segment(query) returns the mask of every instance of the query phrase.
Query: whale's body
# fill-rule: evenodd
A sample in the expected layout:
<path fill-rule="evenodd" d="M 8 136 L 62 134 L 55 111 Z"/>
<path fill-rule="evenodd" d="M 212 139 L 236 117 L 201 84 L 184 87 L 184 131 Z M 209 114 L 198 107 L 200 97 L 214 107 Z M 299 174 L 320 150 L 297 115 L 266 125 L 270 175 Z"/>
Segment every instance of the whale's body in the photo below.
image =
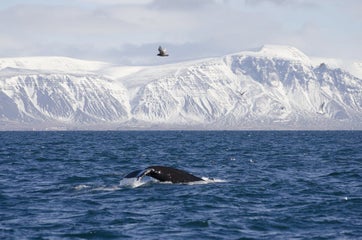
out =
<path fill-rule="evenodd" d="M 161 182 L 183 183 L 186 183 L 200 181 L 204 181 L 204 180 L 185 171 L 178 169 L 170 167 L 162 166 L 150 166 L 143 170 L 137 170 L 130 173 L 125 176 L 124 178 L 135 178 L 140 179 L 144 177 L 144 176 L 148 176 L 158 180 Z"/>

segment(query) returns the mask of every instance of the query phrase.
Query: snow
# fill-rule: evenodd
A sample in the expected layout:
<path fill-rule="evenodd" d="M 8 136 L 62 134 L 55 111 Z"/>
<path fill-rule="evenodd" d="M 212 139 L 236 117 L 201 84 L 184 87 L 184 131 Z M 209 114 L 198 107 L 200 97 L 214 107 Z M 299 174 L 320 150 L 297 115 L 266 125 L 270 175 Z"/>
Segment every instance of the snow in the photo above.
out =
<path fill-rule="evenodd" d="M 0 129 L 6 130 L 13 129 L 362 129 L 362 64 L 357 61 L 344 61 L 336 59 L 310 58 L 296 48 L 288 46 L 266 45 L 256 51 L 246 51 L 221 57 L 155 66 L 119 66 L 109 63 L 89 61 L 60 57 L 41 57 L 0 59 Z"/>
<path fill-rule="evenodd" d="M 111 64 L 103 62 L 89 61 L 76 59 L 64 57 L 25 57 L 21 58 L 4 58 L 0 59 L 0 71 L 7 68 L 32 70 L 43 71 L 47 71 L 69 73 L 77 73 L 94 72 L 99 70 L 110 65 Z"/>
<path fill-rule="evenodd" d="M 362 77 L 362 61 L 352 60 L 346 60 L 331 58 L 326 58 L 314 57 L 310 59 L 313 65 L 313 66 L 317 67 L 321 64 L 323 63 L 327 65 L 331 68 L 340 68 L 344 70 L 361 79 Z"/>
<path fill-rule="evenodd" d="M 252 51 L 242 52 L 238 54 L 252 56 L 256 57 L 269 58 L 283 59 L 288 60 L 300 62 L 306 64 L 310 64 L 310 60 L 308 56 L 307 56 L 302 52 L 296 48 L 291 46 L 277 45 L 265 45 L 256 51 Z"/>

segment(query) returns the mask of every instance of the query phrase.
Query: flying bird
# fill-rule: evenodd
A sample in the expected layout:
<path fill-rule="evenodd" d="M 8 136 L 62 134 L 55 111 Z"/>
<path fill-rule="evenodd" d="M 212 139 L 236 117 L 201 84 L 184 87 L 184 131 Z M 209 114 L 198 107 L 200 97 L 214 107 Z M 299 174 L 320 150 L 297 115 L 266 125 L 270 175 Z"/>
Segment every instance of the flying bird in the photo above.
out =
<path fill-rule="evenodd" d="M 163 46 L 159 46 L 158 51 L 160 52 L 156 55 L 161 57 L 165 57 L 169 56 L 167 52 L 165 51 L 167 50 L 161 47 Z"/>

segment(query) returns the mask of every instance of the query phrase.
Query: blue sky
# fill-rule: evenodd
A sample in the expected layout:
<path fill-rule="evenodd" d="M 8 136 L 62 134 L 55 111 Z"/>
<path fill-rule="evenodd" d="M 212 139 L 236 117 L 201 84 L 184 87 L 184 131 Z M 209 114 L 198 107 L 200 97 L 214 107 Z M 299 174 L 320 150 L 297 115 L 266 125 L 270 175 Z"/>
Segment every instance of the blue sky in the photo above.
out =
<path fill-rule="evenodd" d="M 109 61 L 127 65 L 159 64 L 166 60 L 155 57 L 157 47 L 160 43 L 168 49 L 170 56 L 167 60 L 172 62 L 206 57 L 221 56 L 226 54 L 260 47 L 264 44 L 277 44 L 294 46 L 310 56 L 330 57 L 362 60 L 362 1 L 355 0 L 187 0 L 40 0 L 1 0 L 0 5 L 0 57 L 39 56 L 65 56 L 85 59 Z"/>

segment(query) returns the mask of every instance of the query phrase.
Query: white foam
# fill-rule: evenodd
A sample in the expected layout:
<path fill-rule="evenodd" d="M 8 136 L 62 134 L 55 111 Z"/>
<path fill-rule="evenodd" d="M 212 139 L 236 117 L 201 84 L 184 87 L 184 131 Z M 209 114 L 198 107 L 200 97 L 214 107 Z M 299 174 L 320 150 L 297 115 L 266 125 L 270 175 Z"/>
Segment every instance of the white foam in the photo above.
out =
<path fill-rule="evenodd" d="M 227 182 L 226 180 L 214 178 L 210 178 L 202 177 L 202 179 L 208 183 L 220 183 Z"/>
<path fill-rule="evenodd" d="M 146 177 L 141 179 L 133 178 L 125 178 L 121 180 L 119 186 L 122 187 L 136 188 L 144 185 L 148 183 L 152 182 L 152 179 Z"/>
<path fill-rule="evenodd" d="M 144 177 L 144 178 L 137 180 L 137 178 L 125 178 L 120 181 L 120 187 L 136 188 L 142 186 L 146 184 L 152 183 L 165 184 L 172 184 L 174 183 L 170 182 L 167 181 L 165 182 L 161 182 L 157 180 L 147 177 Z M 198 181 L 185 183 L 181 183 L 179 184 L 196 185 L 202 184 L 219 183 L 226 182 L 228 181 L 221 179 L 217 179 L 213 178 L 201 177 L 202 181 Z"/>
<path fill-rule="evenodd" d="M 99 187 L 92 190 L 96 191 L 115 191 L 120 189 L 120 187 L 118 186 L 113 186 L 109 187 Z"/>
<path fill-rule="evenodd" d="M 95 189 L 93 185 L 93 187 L 89 185 L 83 184 L 81 184 L 76 186 L 72 189 L 74 189 L 78 191 L 84 190 L 86 189 L 92 191 L 114 191 L 119 189 L 121 188 L 117 185 L 118 186 L 104 187 L 96 187 Z"/>
<path fill-rule="evenodd" d="M 81 184 L 74 187 L 75 190 L 81 190 L 85 189 L 90 188 L 90 186 L 83 184 Z"/>
<path fill-rule="evenodd" d="M 213 183 L 217 183 L 228 182 L 225 180 L 212 178 L 202 177 L 200 178 L 204 181 L 198 181 L 187 183 L 189 185 L 207 184 Z"/>

